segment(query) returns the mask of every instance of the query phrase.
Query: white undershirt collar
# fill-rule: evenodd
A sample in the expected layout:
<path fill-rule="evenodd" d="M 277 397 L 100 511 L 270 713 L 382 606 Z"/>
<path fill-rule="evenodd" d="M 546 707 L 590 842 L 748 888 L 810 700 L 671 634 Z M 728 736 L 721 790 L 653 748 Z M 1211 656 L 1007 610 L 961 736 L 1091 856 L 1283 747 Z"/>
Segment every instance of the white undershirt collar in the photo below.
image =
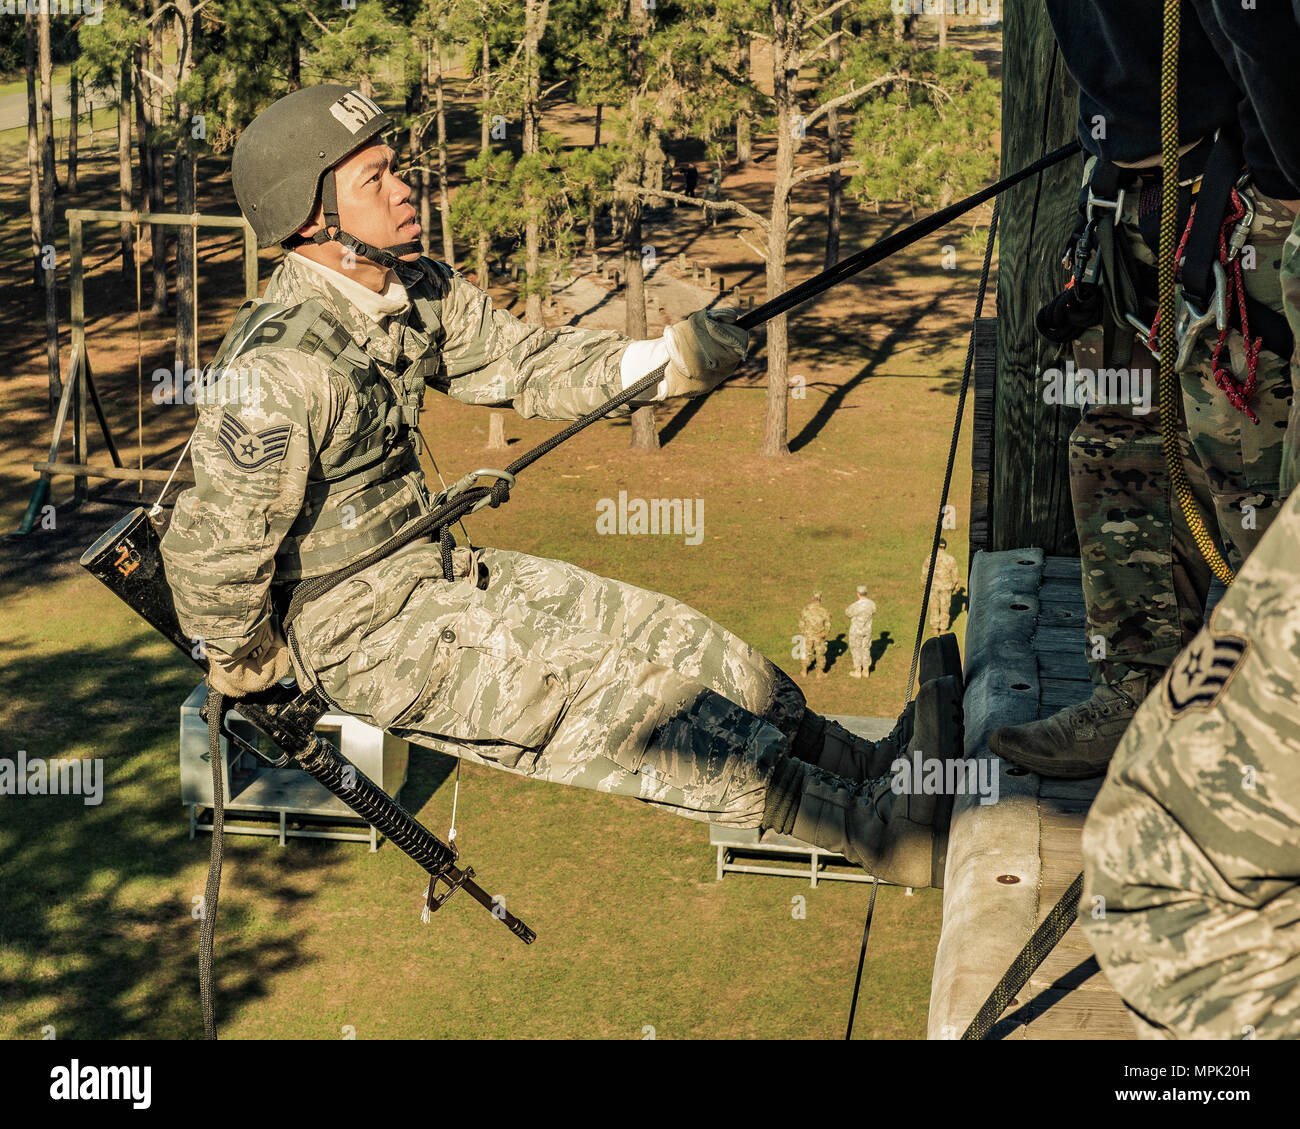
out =
<path fill-rule="evenodd" d="M 406 311 L 410 306 L 410 301 L 406 288 L 394 275 L 383 293 L 376 293 L 345 274 L 323 265 L 292 250 L 289 255 L 297 265 L 314 272 L 343 295 L 357 309 L 379 325 L 384 319 Z"/>

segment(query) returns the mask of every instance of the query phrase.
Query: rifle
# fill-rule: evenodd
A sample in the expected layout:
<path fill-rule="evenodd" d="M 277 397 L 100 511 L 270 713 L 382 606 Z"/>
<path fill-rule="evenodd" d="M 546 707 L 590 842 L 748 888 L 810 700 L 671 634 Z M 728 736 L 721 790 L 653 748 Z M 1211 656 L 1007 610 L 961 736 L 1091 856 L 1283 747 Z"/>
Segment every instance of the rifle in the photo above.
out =
<path fill-rule="evenodd" d="M 445 844 L 313 729 L 318 720 L 333 707 L 317 689 L 302 690 L 277 684 L 267 691 L 238 700 L 238 713 L 269 738 L 283 755 L 275 761 L 224 727 L 223 735 L 277 768 L 293 763 L 325 787 L 420 865 L 430 876 L 423 916 L 425 921 L 459 889 L 463 889 L 522 940 L 531 945 L 537 934 L 473 881 L 474 868 L 460 866 L 456 846 Z M 138 506 L 101 536 L 81 557 L 80 564 L 207 673 L 207 660 L 194 654 L 191 642 L 180 629 L 160 550 L 160 535 L 144 509 Z"/>

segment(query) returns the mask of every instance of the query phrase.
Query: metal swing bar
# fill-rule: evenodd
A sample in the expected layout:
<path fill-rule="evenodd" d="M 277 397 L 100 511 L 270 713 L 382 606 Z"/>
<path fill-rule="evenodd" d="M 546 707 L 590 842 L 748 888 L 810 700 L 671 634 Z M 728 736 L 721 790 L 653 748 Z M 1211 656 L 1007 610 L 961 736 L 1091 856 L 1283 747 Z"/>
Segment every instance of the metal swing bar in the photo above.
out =
<path fill-rule="evenodd" d="M 142 482 L 165 481 L 166 472 L 124 466 L 114 442 L 94 380 L 85 335 L 83 251 L 82 223 L 110 222 L 196 229 L 205 227 L 241 230 L 245 298 L 256 298 L 258 286 L 257 242 L 251 226 L 240 216 L 204 216 L 200 214 L 160 213 L 118 210 L 69 209 L 66 214 L 69 229 L 71 320 L 71 352 L 68 378 L 64 385 L 56 415 L 48 459 L 31 467 L 40 474 L 16 536 L 30 533 L 49 497 L 52 476 L 65 475 L 74 477 L 74 503 L 85 501 L 89 477 Z M 94 464 L 88 460 L 87 401 L 94 410 L 112 465 Z M 69 417 L 73 426 L 73 460 L 60 461 L 59 450 Z"/>

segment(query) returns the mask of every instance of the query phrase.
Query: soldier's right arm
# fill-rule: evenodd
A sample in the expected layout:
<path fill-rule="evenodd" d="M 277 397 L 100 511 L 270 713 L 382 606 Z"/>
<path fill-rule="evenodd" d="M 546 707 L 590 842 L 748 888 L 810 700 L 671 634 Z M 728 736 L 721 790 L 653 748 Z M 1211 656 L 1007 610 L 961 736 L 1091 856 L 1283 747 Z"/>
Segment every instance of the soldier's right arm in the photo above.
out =
<path fill-rule="evenodd" d="M 574 420 L 624 390 L 620 363 L 630 340 L 617 332 L 568 326 L 550 327 L 530 324 L 493 305 L 491 297 L 441 263 L 438 269 L 449 274 L 442 312 L 446 337 L 442 348 L 443 373 L 429 383 L 463 403 L 491 406 L 512 406 L 521 416 Z M 630 409 L 625 406 L 610 414 L 627 414 Z"/>
<path fill-rule="evenodd" d="M 196 483 L 179 497 L 161 549 L 180 624 L 192 639 L 201 639 L 214 659 L 238 660 L 265 640 L 270 611 L 269 588 L 273 578 L 275 553 L 302 506 L 310 465 L 334 423 L 341 401 L 332 385 L 328 369 L 313 358 L 283 350 L 260 349 L 246 354 L 228 371 L 211 403 L 201 403 L 191 451 Z"/>

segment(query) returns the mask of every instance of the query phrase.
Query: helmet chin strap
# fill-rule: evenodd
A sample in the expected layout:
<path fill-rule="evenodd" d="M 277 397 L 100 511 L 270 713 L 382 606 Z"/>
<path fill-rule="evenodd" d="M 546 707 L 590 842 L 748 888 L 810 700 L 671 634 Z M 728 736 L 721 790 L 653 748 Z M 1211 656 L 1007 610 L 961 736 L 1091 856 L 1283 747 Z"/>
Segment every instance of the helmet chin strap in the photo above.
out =
<path fill-rule="evenodd" d="M 392 270 L 405 287 L 413 285 L 423 277 L 423 270 L 414 262 L 406 262 L 399 256 L 423 252 L 422 243 L 414 240 L 379 249 L 343 230 L 338 212 L 334 170 L 330 169 L 323 179 L 321 196 L 325 227 L 309 238 L 311 242 L 319 244 L 336 241 L 357 255 L 379 266 Z"/>

